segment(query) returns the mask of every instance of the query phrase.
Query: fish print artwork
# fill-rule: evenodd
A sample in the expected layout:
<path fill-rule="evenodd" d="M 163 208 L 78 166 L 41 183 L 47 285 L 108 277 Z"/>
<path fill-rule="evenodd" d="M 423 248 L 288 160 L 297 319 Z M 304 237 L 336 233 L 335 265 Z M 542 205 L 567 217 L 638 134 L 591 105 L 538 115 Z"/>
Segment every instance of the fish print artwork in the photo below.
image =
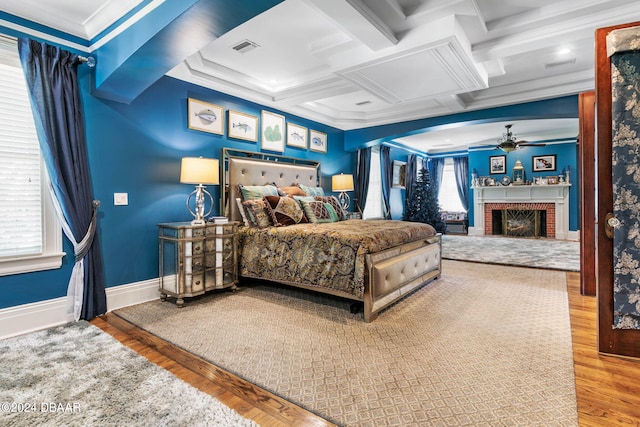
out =
<path fill-rule="evenodd" d="M 307 128 L 291 123 L 287 123 L 287 145 L 290 146 L 305 149 L 307 148 Z"/>
<path fill-rule="evenodd" d="M 304 140 L 304 137 L 298 133 L 296 132 L 292 133 L 291 132 L 290 136 L 293 140 L 295 142 L 300 142 Z"/>
<path fill-rule="evenodd" d="M 224 134 L 224 108 L 220 106 L 191 98 L 188 98 L 188 127 L 191 129 L 222 135 Z"/>
<path fill-rule="evenodd" d="M 228 137 L 235 138 L 255 142 L 257 141 L 258 118 L 254 116 L 233 110 L 229 110 L 228 115 Z"/>
<path fill-rule="evenodd" d="M 233 128 L 237 128 L 237 130 L 246 133 L 250 132 L 252 130 L 251 126 L 245 123 L 240 122 L 238 123 L 233 123 L 232 126 Z"/>
<path fill-rule="evenodd" d="M 201 120 L 203 124 L 208 125 L 213 123 L 217 120 L 217 116 L 215 112 L 209 109 L 207 109 L 194 114 Z"/>
<path fill-rule="evenodd" d="M 327 134 L 325 133 L 313 130 L 310 130 L 310 150 L 313 151 L 325 153 L 327 152 Z"/>

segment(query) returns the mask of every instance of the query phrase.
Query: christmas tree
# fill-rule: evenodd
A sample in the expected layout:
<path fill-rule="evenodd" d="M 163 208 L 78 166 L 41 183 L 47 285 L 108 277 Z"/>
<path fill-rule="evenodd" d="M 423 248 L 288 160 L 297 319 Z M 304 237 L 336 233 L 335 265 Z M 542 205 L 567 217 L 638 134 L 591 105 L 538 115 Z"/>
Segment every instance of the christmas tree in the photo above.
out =
<path fill-rule="evenodd" d="M 406 199 L 403 219 L 406 221 L 419 222 L 430 224 L 439 232 L 443 233 L 446 229 L 446 225 L 441 216 L 441 212 L 433 186 L 431 184 L 428 170 L 423 168 L 420 171 L 417 178 L 412 187 L 411 197 Z"/>

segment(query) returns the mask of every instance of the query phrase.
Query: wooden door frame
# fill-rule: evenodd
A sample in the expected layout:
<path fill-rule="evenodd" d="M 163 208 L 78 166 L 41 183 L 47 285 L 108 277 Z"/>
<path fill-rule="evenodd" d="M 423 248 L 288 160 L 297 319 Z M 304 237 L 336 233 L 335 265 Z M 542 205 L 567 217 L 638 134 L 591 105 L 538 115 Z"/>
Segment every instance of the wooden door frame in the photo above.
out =
<path fill-rule="evenodd" d="M 596 296 L 596 248 L 597 240 L 595 211 L 596 213 L 596 186 L 595 125 L 595 91 L 579 93 L 578 101 L 579 105 L 579 134 L 578 143 L 579 169 L 580 219 L 580 289 L 582 295 Z"/>
<path fill-rule="evenodd" d="M 612 128 L 611 63 L 606 51 L 606 36 L 613 30 L 635 26 L 639 26 L 640 22 L 636 22 L 598 29 L 595 34 L 595 60 L 597 131 L 598 199 L 597 217 L 598 267 L 597 275 L 598 279 L 597 291 L 598 305 L 598 350 L 603 353 L 636 357 L 640 357 L 640 330 L 613 329 L 613 244 L 613 240 L 606 237 L 604 228 L 606 214 L 612 211 L 613 203 L 613 191 L 611 185 Z"/>

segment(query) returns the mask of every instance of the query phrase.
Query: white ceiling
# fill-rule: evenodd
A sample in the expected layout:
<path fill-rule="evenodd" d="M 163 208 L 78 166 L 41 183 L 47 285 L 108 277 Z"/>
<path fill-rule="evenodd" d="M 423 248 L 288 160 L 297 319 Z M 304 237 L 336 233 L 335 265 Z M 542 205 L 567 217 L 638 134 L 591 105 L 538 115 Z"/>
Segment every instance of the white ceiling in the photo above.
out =
<path fill-rule="evenodd" d="M 226 33 L 170 71 L 170 76 L 346 130 L 575 94 L 594 88 L 594 30 L 601 27 L 640 20 L 640 7 L 637 0 L 287 0 L 264 13 Z M 0 0 L 0 10 L 85 38 L 93 37 L 138 4 L 141 0 Z M 451 149 L 495 140 L 502 134 L 504 123 L 492 123 L 485 131 L 456 129 L 436 131 L 397 140 L 422 151 Z M 578 121 L 546 120 L 514 124 L 514 133 L 528 140 L 576 137 Z M 259 46 L 244 53 L 237 52 L 232 47 L 246 39 Z"/>

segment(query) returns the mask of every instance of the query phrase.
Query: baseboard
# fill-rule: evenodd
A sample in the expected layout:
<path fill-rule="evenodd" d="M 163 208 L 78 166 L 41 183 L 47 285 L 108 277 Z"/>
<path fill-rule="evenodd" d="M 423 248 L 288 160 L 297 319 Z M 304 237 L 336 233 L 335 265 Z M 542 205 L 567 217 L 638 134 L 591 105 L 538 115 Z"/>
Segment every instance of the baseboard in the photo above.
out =
<path fill-rule="evenodd" d="M 484 229 L 479 227 L 475 227 L 471 226 L 472 227 L 468 227 L 468 235 L 473 236 L 480 236 L 484 235 Z"/>
<path fill-rule="evenodd" d="M 6 338 L 64 324 L 68 322 L 66 314 L 66 296 L 49 300 L 21 305 L 0 310 L 0 339 Z M 158 278 L 144 281 L 112 287 L 106 289 L 108 312 L 124 307 L 149 301 L 159 297 L 158 290 Z"/>

